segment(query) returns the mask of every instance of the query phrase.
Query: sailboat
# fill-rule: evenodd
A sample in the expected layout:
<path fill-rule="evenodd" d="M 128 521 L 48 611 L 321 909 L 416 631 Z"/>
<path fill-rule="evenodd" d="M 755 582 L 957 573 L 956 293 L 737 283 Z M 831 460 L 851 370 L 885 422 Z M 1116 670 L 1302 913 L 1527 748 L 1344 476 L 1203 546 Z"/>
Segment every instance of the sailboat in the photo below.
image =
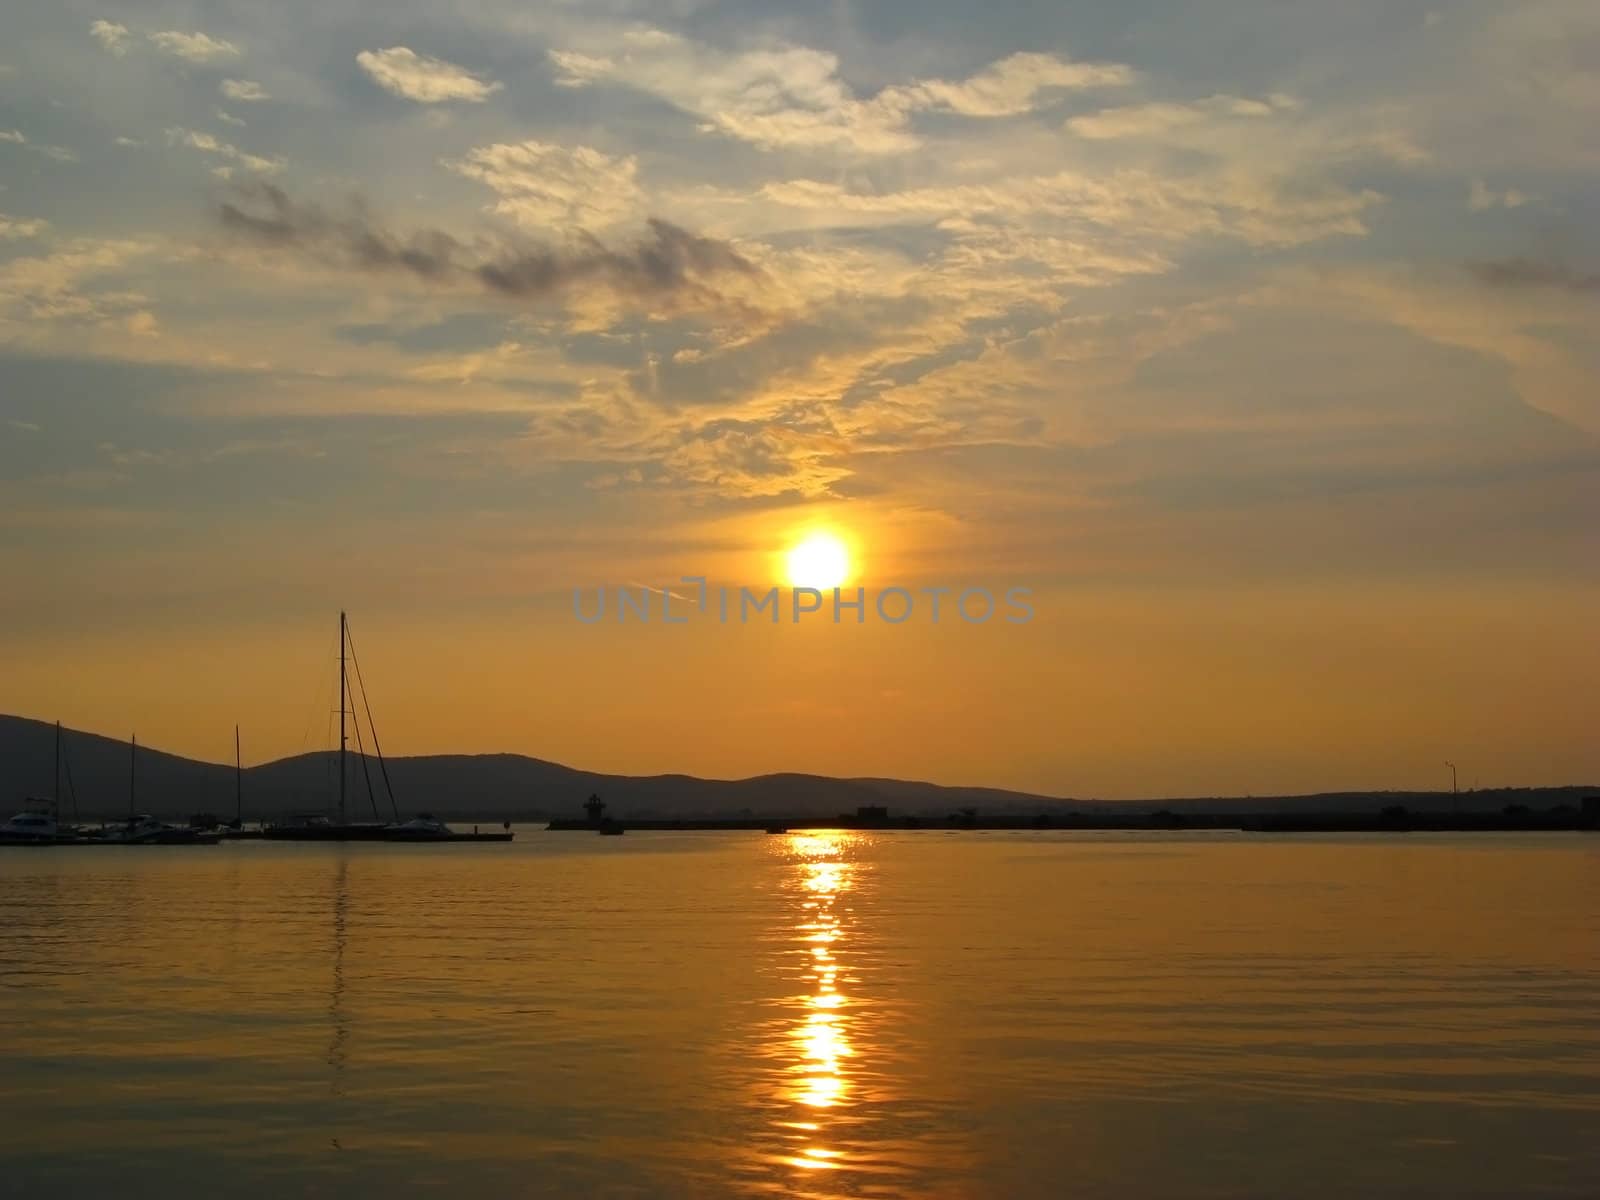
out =
<path fill-rule="evenodd" d="M 304 841 L 382 841 L 388 822 L 358 822 L 349 820 L 347 797 L 348 772 L 347 767 L 349 727 L 347 718 L 354 715 L 349 706 L 350 693 L 348 663 L 353 656 L 346 612 L 339 613 L 339 715 L 337 816 L 321 812 L 306 812 L 290 814 L 265 826 L 261 835 L 266 839 Z M 363 745 L 361 758 L 364 774 L 367 770 Z M 376 750 L 376 733 L 374 728 L 374 741 Z"/>
<path fill-rule="evenodd" d="M 472 842 L 508 842 L 514 839 L 512 831 L 457 833 L 427 812 L 411 821 L 401 822 L 378 737 L 349 629 L 347 613 L 339 613 L 339 715 L 337 813 L 309 812 L 297 813 L 264 826 L 261 836 L 266 839 L 300 841 Z M 353 728 L 368 800 L 376 818 L 378 805 L 359 719 L 354 709 L 348 669 L 353 666 L 374 754 L 394 820 L 351 821 L 348 810 L 348 738 Z"/>
<path fill-rule="evenodd" d="M 54 760 L 54 789 L 50 799 L 32 798 L 25 799 L 23 810 L 0 825 L 0 845 L 17 845 L 40 846 L 72 843 L 81 840 L 80 830 L 73 826 L 61 826 L 60 818 L 61 780 L 63 763 L 62 728 L 58 720 L 55 727 Z M 74 812 L 76 803 L 74 792 Z"/>
<path fill-rule="evenodd" d="M 224 840 L 259 840 L 265 836 L 264 828 L 245 829 L 243 820 L 242 803 L 242 760 L 239 725 L 235 725 L 235 816 L 221 831 Z"/>

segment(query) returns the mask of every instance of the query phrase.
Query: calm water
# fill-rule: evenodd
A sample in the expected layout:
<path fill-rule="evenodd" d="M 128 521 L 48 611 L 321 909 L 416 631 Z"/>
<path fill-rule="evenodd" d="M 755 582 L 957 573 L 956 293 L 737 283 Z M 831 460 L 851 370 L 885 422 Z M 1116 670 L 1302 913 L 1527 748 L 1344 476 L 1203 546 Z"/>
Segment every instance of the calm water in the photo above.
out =
<path fill-rule="evenodd" d="M 13 1194 L 407 1195 L 1081 1197 L 1600 1195 L 1600 836 L 1273 840 L 1238 836 L 893 833 L 790 836 L 631 833 L 622 839 L 525 831 L 511 847 L 286 846 L 0 851 L 1 1190 Z"/>

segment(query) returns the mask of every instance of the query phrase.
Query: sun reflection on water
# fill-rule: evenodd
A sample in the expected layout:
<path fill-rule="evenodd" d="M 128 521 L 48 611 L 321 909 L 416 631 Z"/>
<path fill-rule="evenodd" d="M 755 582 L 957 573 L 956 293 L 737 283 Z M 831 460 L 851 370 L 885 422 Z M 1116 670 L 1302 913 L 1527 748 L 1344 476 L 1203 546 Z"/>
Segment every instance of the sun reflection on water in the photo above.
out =
<path fill-rule="evenodd" d="M 846 937 L 843 899 L 852 887 L 851 866 L 846 857 L 853 834 L 825 831 L 791 836 L 786 851 L 796 859 L 800 885 L 799 920 L 795 927 L 805 968 L 806 995 L 795 998 L 802 1012 L 788 1034 L 793 1049 L 784 1097 L 799 1107 L 796 1118 L 781 1122 L 796 1150 L 782 1160 L 791 1167 L 812 1172 L 838 1170 L 849 1163 L 846 1151 L 827 1145 L 828 1122 L 853 1102 L 849 1063 L 854 1054 L 848 997 L 840 991 L 840 963 Z"/>

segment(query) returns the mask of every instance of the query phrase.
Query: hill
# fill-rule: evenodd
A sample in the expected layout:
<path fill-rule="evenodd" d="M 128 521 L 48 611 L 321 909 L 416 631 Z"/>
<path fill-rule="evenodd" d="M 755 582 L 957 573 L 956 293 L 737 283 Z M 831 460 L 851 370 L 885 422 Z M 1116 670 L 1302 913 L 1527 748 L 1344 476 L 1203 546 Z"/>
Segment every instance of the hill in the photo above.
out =
<path fill-rule="evenodd" d="M 738 780 L 702 779 L 684 775 L 628 776 L 591 772 L 519 754 L 398 757 L 385 762 L 401 816 L 427 811 L 449 818 L 538 818 L 576 815 L 588 794 L 599 793 L 618 817 L 788 816 L 829 817 L 868 805 L 887 806 L 897 813 L 942 816 L 967 807 L 988 814 L 1150 811 L 1160 809 L 1186 813 L 1369 813 L 1391 804 L 1415 811 L 1497 812 L 1510 803 L 1539 808 L 1578 803 L 1593 787 L 1483 790 L 1465 793 L 1347 792 L 1302 796 L 1212 797 L 1116 802 L 1090 802 L 982 787 L 952 787 L 917 781 L 779 773 Z M 141 746 L 134 762 L 128 742 L 78 730 L 64 730 L 63 808 L 87 818 L 121 815 L 129 809 L 130 768 L 136 807 L 170 819 L 204 811 L 233 816 L 236 774 L 231 765 L 196 761 Z M 293 811 L 329 811 L 334 806 L 337 754 L 319 751 L 246 768 L 241 778 L 246 821 Z M 22 717 L 0 715 L 0 819 L 17 809 L 26 796 L 51 796 L 54 785 L 55 725 Z M 354 818 L 374 815 L 366 781 L 369 773 L 379 816 L 392 815 L 379 764 L 349 755 L 348 810 Z"/>

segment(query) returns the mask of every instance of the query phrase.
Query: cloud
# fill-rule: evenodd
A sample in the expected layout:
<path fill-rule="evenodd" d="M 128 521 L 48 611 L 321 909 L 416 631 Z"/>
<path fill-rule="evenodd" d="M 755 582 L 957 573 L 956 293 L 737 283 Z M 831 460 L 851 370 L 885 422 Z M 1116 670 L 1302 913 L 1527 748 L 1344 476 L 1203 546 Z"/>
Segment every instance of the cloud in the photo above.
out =
<path fill-rule="evenodd" d="M 259 83 L 247 80 L 224 79 L 219 86 L 221 92 L 226 98 L 240 102 L 259 102 L 269 100 L 270 96 Z"/>
<path fill-rule="evenodd" d="M 275 173 L 282 170 L 286 164 L 282 158 L 268 159 L 245 152 L 230 144 L 221 141 L 211 134 L 177 127 L 166 130 L 168 145 L 184 146 L 209 154 L 227 159 L 249 170 L 264 174 Z M 228 177 L 225 171 L 221 177 Z"/>
<path fill-rule="evenodd" d="M 315 205 L 296 202 L 280 189 L 260 182 L 241 188 L 217 213 L 225 230 L 269 248 L 293 252 L 326 268 L 374 273 L 400 273 L 428 285 L 473 288 L 506 298 L 536 301 L 594 287 L 624 301 L 669 309 L 746 307 L 745 303 L 722 290 L 728 280 L 756 286 L 762 280 L 758 268 L 726 242 L 695 235 L 660 219 L 647 220 L 645 237 L 620 250 L 580 232 L 562 249 L 519 243 L 494 245 L 468 244 L 440 230 L 421 230 L 404 236 L 382 227 L 364 205 L 355 203 L 342 213 L 331 213 Z"/>
<path fill-rule="evenodd" d="M 1511 259 L 1467 264 L 1467 272 L 1482 286 L 1462 287 L 1461 276 L 1378 266 L 1330 268 L 1287 273 L 1288 288 L 1315 294 L 1320 303 L 1342 306 L 1355 320 L 1386 320 L 1436 343 L 1465 349 L 1507 366 L 1510 381 L 1524 403 L 1592 433 L 1600 431 L 1600 396 L 1594 387 L 1593 346 L 1600 345 L 1600 305 L 1573 302 L 1575 298 L 1591 299 L 1600 288 L 1600 273 L 1586 272 L 1557 262 Z"/>
<path fill-rule="evenodd" d="M 491 210 L 530 230 L 546 231 L 552 227 L 593 229 L 610 225 L 636 213 L 643 197 L 636 182 L 637 160 L 632 156 L 618 159 L 586 146 L 567 147 L 531 140 L 513 144 L 494 144 L 473 149 L 463 159 L 446 163 L 452 170 L 487 185 L 500 197 Z"/>
<path fill-rule="evenodd" d="M 215 117 L 219 120 L 226 124 L 237 127 L 245 127 L 248 123 L 218 107 L 215 111 Z"/>
<path fill-rule="evenodd" d="M 138 310 L 125 318 L 124 326 L 129 333 L 141 337 L 159 337 L 159 324 L 154 314 L 147 310 Z"/>
<path fill-rule="evenodd" d="M 443 60 L 418 54 L 407 47 L 393 47 L 379 51 L 362 51 L 356 56 L 358 64 L 377 84 L 395 95 L 421 103 L 436 103 L 452 101 L 482 102 L 503 86 L 497 82 L 487 82 L 463 68 Z"/>
<path fill-rule="evenodd" d="M 10 217 L 0 212 L 0 240 L 19 240 L 37 237 L 49 227 L 48 222 L 41 219 L 22 219 Z"/>
<path fill-rule="evenodd" d="M 13 129 L 9 130 L 0 130 L 0 143 L 7 143 L 22 146 L 33 152 L 60 163 L 70 163 L 78 161 L 78 155 L 69 148 L 57 145 L 32 143 L 22 132 Z"/>
<path fill-rule="evenodd" d="M 912 188 L 888 193 L 855 192 L 833 182 L 795 180 L 765 185 L 762 196 L 789 207 L 834 210 L 840 223 L 868 216 L 886 223 L 932 222 L 955 235 L 981 231 L 974 221 L 1053 221 L 1062 232 L 1081 231 L 1128 238 L 1180 241 L 1207 235 L 1228 236 L 1255 245 L 1292 245 L 1331 236 L 1364 234 L 1363 212 L 1383 201 L 1379 193 L 1299 180 L 1289 182 L 1232 173 L 1174 177 L 1143 170 L 1126 169 L 1104 173 L 1062 171 L 1050 175 L 1014 177 L 991 183 Z"/>
<path fill-rule="evenodd" d="M 1021 114 L 1032 110 L 1040 93 L 1051 90 L 1078 90 L 1121 87 L 1133 82 L 1133 72 L 1126 65 L 1110 63 L 1075 63 L 1044 53 L 1020 52 L 1001 60 L 963 81 L 930 80 L 888 90 L 889 95 L 915 109 L 944 110 L 973 117 L 995 117 Z"/>
<path fill-rule="evenodd" d="M 605 79 L 615 71 L 615 62 L 609 57 L 590 55 L 574 51 L 552 50 L 548 55 L 560 72 L 555 81 L 559 86 L 572 88 L 583 87 Z"/>
<path fill-rule="evenodd" d="M 1565 263 L 1539 261 L 1523 258 L 1471 262 L 1467 268 L 1478 281 L 1492 288 L 1507 290 L 1540 288 L 1561 290 L 1580 294 L 1600 292 L 1600 272 L 1585 272 Z"/>
<path fill-rule="evenodd" d="M 26 328 L 27 321 L 51 321 L 96 322 L 123 319 L 130 311 L 145 307 L 148 298 L 131 291 L 105 290 L 91 293 L 85 288 L 89 280 L 124 269 L 134 260 L 150 252 L 151 244 L 139 241 L 73 238 L 51 245 L 43 255 L 12 259 L 0 264 L 0 342 L 11 332 Z"/>
<path fill-rule="evenodd" d="M 846 440 L 830 427 L 818 428 L 806 421 L 794 426 L 777 414 L 771 419 L 716 418 L 697 424 L 684 423 L 664 436 L 652 455 L 666 474 L 679 483 L 693 485 L 722 496 L 735 495 L 750 498 L 782 496 L 820 498 L 829 494 L 830 487 L 852 474 L 841 462 L 848 448 Z"/>
<path fill-rule="evenodd" d="M 763 148 L 835 148 L 865 154 L 901 153 L 917 147 L 921 140 L 908 128 L 911 115 L 922 112 L 948 112 L 976 118 L 1010 116 L 1033 110 L 1043 92 L 1125 86 L 1134 76 L 1129 68 L 1116 64 L 1083 64 L 1040 53 L 1016 53 L 961 81 L 931 79 L 886 87 L 870 98 L 862 98 L 839 76 L 839 61 L 834 54 L 801 46 L 781 45 L 730 54 L 659 30 L 630 31 L 619 55 L 597 55 L 571 50 L 551 51 L 559 86 L 584 87 L 607 81 L 653 94 L 702 119 L 701 130 L 719 132 Z"/>
<path fill-rule="evenodd" d="M 231 42 L 213 38 L 201 32 L 188 33 L 172 31 L 149 33 L 149 40 L 163 51 L 193 63 L 201 64 L 240 56 L 241 51 Z"/>
<path fill-rule="evenodd" d="M 1514 188 L 1507 189 L 1503 192 L 1496 192 L 1486 186 L 1483 180 L 1476 179 L 1472 181 L 1469 193 L 1469 209 L 1476 212 L 1498 207 L 1509 209 L 1519 208 L 1529 202 L 1529 196 Z"/>
<path fill-rule="evenodd" d="M 1157 102 L 1109 108 L 1070 118 L 1066 123 L 1067 130 L 1080 137 L 1097 140 L 1154 136 L 1217 119 L 1268 117 L 1277 112 L 1297 107 L 1293 98 L 1277 94 L 1262 100 L 1221 94 L 1190 103 Z"/>
<path fill-rule="evenodd" d="M 100 44 L 105 49 L 111 53 L 120 57 L 126 53 L 131 37 L 129 29 L 125 26 L 104 20 L 95 20 L 90 27 L 90 33 Z"/>
<path fill-rule="evenodd" d="M 466 384 L 481 378 L 496 378 L 523 353 L 524 347 L 516 341 L 504 341 L 489 350 L 470 353 L 434 360 L 411 369 L 407 374 L 412 378 L 426 382 L 451 382 Z"/>

